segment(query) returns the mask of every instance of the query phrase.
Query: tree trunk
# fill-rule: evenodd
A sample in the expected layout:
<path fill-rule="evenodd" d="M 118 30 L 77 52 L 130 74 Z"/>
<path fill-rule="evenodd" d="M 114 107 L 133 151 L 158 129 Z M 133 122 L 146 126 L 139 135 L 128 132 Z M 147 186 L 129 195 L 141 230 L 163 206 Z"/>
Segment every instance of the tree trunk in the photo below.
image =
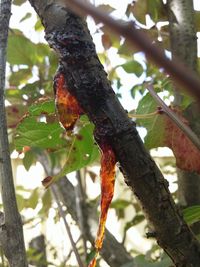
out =
<path fill-rule="evenodd" d="M 169 24 L 172 58 L 177 57 L 183 61 L 189 68 L 196 72 L 197 70 L 197 40 L 195 26 L 194 21 L 194 17 L 193 0 L 168 0 L 168 12 Z M 200 175 L 193 172 L 188 172 L 178 169 L 177 173 L 178 175 L 178 195 L 179 203 L 181 207 L 186 207 L 200 204 Z M 188 120 L 193 131 L 199 136 L 199 132 L 191 115 L 191 108 L 195 108 L 194 104 L 193 106 L 185 111 L 184 115 Z M 174 105 L 180 106 L 184 97 L 184 96 L 180 94 L 180 90 L 177 90 L 175 85 L 174 94 L 175 98 L 174 101 Z M 196 235 L 200 233 L 200 223 L 196 223 L 192 228 Z"/>
<path fill-rule="evenodd" d="M 13 181 L 12 171 L 10 158 L 9 147 L 7 132 L 6 114 L 5 110 L 4 99 L 5 77 L 6 55 L 6 51 L 9 21 L 11 13 L 10 9 L 11 7 L 11 1 L 7 0 L 0 0 L 0 169 L 1 189 L 3 204 L 4 211 L 4 215 L 1 213 L 1 224 L 0 241 L 1 245 L 11 267 L 26 267 L 27 265 L 25 249 L 24 245 L 23 232 L 21 218 L 18 212 Z"/>
<path fill-rule="evenodd" d="M 168 184 L 164 179 L 160 171 L 146 150 L 136 130 L 135 125 L 128 117 L 126 112 L 122 107 L 112 89 L 102 66 L 97 57 L 94 45 L 86 25 L 84 21 L 66 8 L 66 1 L 50 0 L 52 1 L 29 0 L 42 20 L 45 27 L 46 38 L 52 48 L 54 48 L 59 56 L 61 65 L 60 70 L 65 76 L 70 93 L 76 97 L 80 105 L 90 119 L 95 125 L 95 136 L 96 142 L 100 144 L 103 142 L 109 143 L 113 150 L 120 165 L 120 169 L 124 175 L 126 183 L 130 186 L 140 202 L 148 218 L 154 229 L 156 238 L 159 244 L 167 253 L 172 259 L 176 266 L 182 267 L 189 266 L 200 266 L 200 246 L 189 228 L 184 221 L 173 200 L 168 189 Z"/>

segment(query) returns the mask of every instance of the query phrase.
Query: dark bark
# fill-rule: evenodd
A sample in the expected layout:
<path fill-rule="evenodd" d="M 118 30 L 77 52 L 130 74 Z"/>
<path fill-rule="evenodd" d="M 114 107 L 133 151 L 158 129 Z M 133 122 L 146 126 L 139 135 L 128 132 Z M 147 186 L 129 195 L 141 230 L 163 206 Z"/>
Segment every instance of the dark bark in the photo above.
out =
<path fill-rule="evenodd" d="M 168 189 L 168 184 L 146 150 L 137 132 L 134 124 L 128 117 L 126 112 L 120 104 L 111 87 L 106 74 L 96 55 L 95 48 L 85 22 L 65 8 L 63 1 L 48 1 L 30 0 L 31 3 L 39 15 L 45 27 L 46 38 L 52 48 L 54 48 L 60 59 L 61 66 L 60 70 L 65 76 L 69 90 L 77 99 L 79 103 L 90 119 L 95 125 L 95 138 L 97 143 L 108 142 L 112 147 L 120 165 L 120 169 L 124 175 L 126 183 L 130 186 L 140 202 L 150 222 L 153 226 L 158 243 L 167 253 L 172 259 L 176 266 L 200 266 L 200 247 L 198 242 L 185 222 L 176 207 Z"/>
<path fill-rule="evenodd" d="M 9 21 L 11 13 L 10 9 L 11 7 L 11 1 L 7 0 L 2 0 L 0 3 L 0 169 L 1 189 L 4 212 L 4 224 L 1 224 L 0 241 L 1 245 L 11 267 L 25 267 L 27 266 L 23 235 L 22 225 L 21 218 L 18 212 L 13 181 L 8 139 L 7 130 L 6 115 L 4 101 L 5 76 L 6 56 L 6 50 L 8 33 L 8 29 Z"/>
<path fill-rule="evenodd" d="M 191 69 L 196 72 L 197 70 L 197 41 L 194 18 L 193 0 L 168 0 L 168 10 L 169 24 L 172 58 L 177 57 L 180 59 Z M 200 177 L 197 173 L 191 172 L 187 172 L 180 169 L 177 171 L 178 177 L 178 183 L 179 189 L 178 194 L 179 202 L 180 206 L 185 207 L 196 205 L 200 205 Z M 184 113 L 185 117 L 187 118 L 193 131 L 199 136 L 200 132 L 197 126 L 193 117 L 191 113 L 191 109 L 195 109 L 195 113 L 199 114 L 199 110 L 194 105 L 187 109 Z M 175 90 L 174 91 L 175 100 L 174 98 L 174 105 L 180 106 L 185 95 L 181 95 L 179 90 L 174 86 Z M 195 233 L 198 234 L 200 233 L 200 223 L 196 223 L 192 228 Z"/>

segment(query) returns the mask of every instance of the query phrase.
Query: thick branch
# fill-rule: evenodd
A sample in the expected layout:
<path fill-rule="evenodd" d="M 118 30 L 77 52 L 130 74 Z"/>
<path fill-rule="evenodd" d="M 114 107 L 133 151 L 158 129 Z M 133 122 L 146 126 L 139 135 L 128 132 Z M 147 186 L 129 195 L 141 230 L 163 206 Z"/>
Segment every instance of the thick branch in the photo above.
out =
<path fill-rule="evenodd" d="M 189 266 L 200 266 L 200 248 L 199 244 L 186 224 L 176 207 L 168 189 L 168 186 L 161 173 L 146 150 L 136 130 L 134 123 L 128 118 L 127 114 L 119 102 L 112 89 L 102 66 L 98 60 L 92 40 L 85 23 L 78 17 L 72 13 L 63 6 L 63 1 L 47 1 L 31 0 L 31 2 L 41 18 L 45 27 L 46 38 L 49 43 L 56 51 L 60 58 L 61 66 L 60 70 L 65 76 L 69 90 L 77 99 L 79 103 L 90 119 L 95 125 L 95 138 L 97 143 L 103 140 L 109 143 L 113 149 L 120 165 L 120 169 L 123 173 L 127 184 L 131 187 L 141 204 L 150 222 L 154 228 L 156 237 L 159 244 L 168 254 L 172 259 L 176 266 L 182 267 Z"/>
<path fill-rule="evenodd" d="M 142 32 L 136 28 L 133 22 L 127 24 L 126 22 L 122 22 L 115 20 L 110 17 L 90 4 L 79 0 L 62 0 L 62 5 L 68 7 L 79 14 L 79 15 L 88 14 L 101 21 L 107 25 L 113 31 L 117 34 L 124 36 L 129 42 L 131 48 L 132 46 L 135 50 L 135 45 L 140 49 L 145 52 L 149 59 L 150 59 L 160 67 L 163 67 L 166 71 L 175 81 L 179 83 L 180 87 L 178 89 L 182 90 L 184 88 L 191 94 L 200 100 L 200 80 L 197 75 L 185 66 L 184 62 L 180 61 L 176 57 L 172 61 L 167 58 L 163 50 L 153 44 L 151 39 L 149 38 Z"/>
<path fill-rule="evenodd" d="M 4 98 L 5 76 L 6 52 L 7 40 L 8 32 L 8 28 L 10 16 L 11 1 L 7 0 L 2 0 L 0 3 L 0 170 L 1 188 L 4 211 L 5 219 L 5 223 L 3 229 L 1 233 L 0 239 L 2 247 L 11 267 L 23 267 L 27 266 L 25 250 L 23 236 L 22 224 L 20 216 L 18 212 L 13 181 L 12 170 L 11 166 L 9 148 L 7 132 L 6 113 L 5 114 Z"/>

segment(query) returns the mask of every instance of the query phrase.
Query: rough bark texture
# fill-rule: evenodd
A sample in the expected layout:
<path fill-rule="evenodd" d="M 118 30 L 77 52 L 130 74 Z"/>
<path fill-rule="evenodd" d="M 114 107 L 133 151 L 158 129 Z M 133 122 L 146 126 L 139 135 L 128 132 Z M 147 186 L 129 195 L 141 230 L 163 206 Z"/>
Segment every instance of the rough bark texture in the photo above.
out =
<path fill-rule="evenodd" d="M 197 62 L 197 40 L 194 22 L 194 17 L 193 0 L 168 0 L 167 4 L 168 10 L 170 36 L 170 38 L 172 57 L 177 57 L 183 62 L 191 69 L 196 72 Z M 175 104 L 180 105 L 182 98 L 179 91 L 175 90 Z"/>
<path fill-rule="evenodd" d="M 46 38 L 52 48 L 54 48 L 59 57 L 61 65 L 60 70 L 65 76 L 69 90 L 77 99 L 79 103 L 90 119 L 95 125 L 95 138 L 97 143 L 104 141 L 109 143 L 113 149 L 120 165 L 120 169 L 124 175 L 126 183 L 130 186 L 140 202 L 150 222 L 154 228 L 156 238 L 159 244 L 167 253 L 172 259 L 176 266 L 182 267 L 189 266 L 200 266 L 200 246 L 189 228 L 185 223 L 176 207 L 168 189 L 168 185 L 161 173 L 145 149 L 141 140 L 139 137 L 134 124 L 128 117 L 126 112 L 120 104 L 111 87 L 103 68 L 98 59 L 96 54 L 94 45 L 85 23 L 78 17 L 65 8 L 63 1 L 49 1 L 29 0 L 39 15 L 45 27 Z"/>
<path fill-rule="evenodd" d="M 11 267 L 26 267 L 27 265 L 26 258 L 23 235 L 22 224 L 20 215 L 19 215 L 16 201 L 13 180 L 8 141 L 7 130 L 6 116 L 4 102 L 5 73 L 6 55 L 6 51 L 9 21 L 11 13 L 10 9 L 11 5 L 11 1 L 7 0 L 1 0 L 0 3 L 0 169 L 1 189 L 4 211 L 4 224 L 1 224 L 0 241 L 2 247 Z"/>
<path fill-rule="evenodd" d="M 189 67 L 194 71 L 198 70 L 197 69 L 197 40 L 195 26 L 194 21 L 194 17 L 193 0 L 168 0 L 168 13 L 169 21 L 170 37 L 171 45 L 172 57 L 177 57 L 180 59 Z M 178 178 L 179 192 L 178 196 L 180 205 L 184 207 L 200 204 L 200 175 L 193 173 L 184 171 L 179 169 L 178 172 Z M 185 117 L 190 121 L 190 126 L 194 132 L 200 136 L 199 133 L 198 126 L 196 125 L 191 113 L 191 109 L 196 107 L 194 105 L 185 111 Z M 180 90 L 176 90 L 175 86 L 175 95 L 174 104 L 179 106 L 183 100 L 184 96 L 180 94 Z M 195 233 L 198 234 L 200 233 L 200 224 L 196 223 L 192 228 Z M 197 115 L 200 112 L 196 109 Z"/>

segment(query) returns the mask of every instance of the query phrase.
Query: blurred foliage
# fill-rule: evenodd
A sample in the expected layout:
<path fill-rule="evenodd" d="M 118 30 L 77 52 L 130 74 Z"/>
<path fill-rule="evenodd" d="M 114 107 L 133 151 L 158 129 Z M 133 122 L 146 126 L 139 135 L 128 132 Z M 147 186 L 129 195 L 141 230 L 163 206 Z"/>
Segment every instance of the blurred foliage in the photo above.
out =
<path fill-rule="evenodd" d="M 36 43 L 25 36 L 23 32 L 18 29 L 10 29 L 9 35 L 7 57 L 9 73 L 8 84 L 5 93 L 6 100 L 10 103 L 6 107 L 11 152 L 17 149 L 19 157 L 23 155 L 22 163 L 27 171 L 38 161 L 38 156 L 42 153 L 48 154 L 52 169 L 58 169 L 57 178 L 85 167 L 84 173 L 88 175 L 92 182 L 96 182 L 96 175 L 90 167 L 97 163 L 99 156 L 98 150 L 93 138 L 93 126 L 86 117 L 82 117 L 76 128 L 76 133 L 66 134 L 64 130 L 60 125 L 55 110 L 53 88 L 53 78 L 57 68 L 58 60 L 55 54 L 46 43 Z M 147 85 L 152 84 L 156 92 L 161 94 L 164 100 L 170 102 L 173 96 L 172 84 L 170 78 L 160 69 L 151 64 L 142 52 L 136 48 L 131 50 L 124 39 L 114 34 L 105 26 L 96 21 L 96 31 L 93 35 L 99 35 L 102 45 L 102 49 L 99 56 L 107 71 L 115 91 L 119 98 L 124 97 L 124 91 L 130 90 L 130 102 L 134 100 L 138 101 L 138 107 L 132 114 L 144 115 L 144 119 L 136 119 L 137 126 L 147 128 L 147 134 L 144 139 L 147 149 L 158 148 L 162 143 L 162 135 L 161 130 L 165 130 L 157 115 L 145 118 L 145 114 L 154 113 L 157 109 L 157 104 L 147 91 Z M 137 0 L 128 4 L 122 17 L 127 21 L 134 20 L 139 30 L 149 35 L 152 41 L 158 45 L 169 54 L 170 52 L 168 27 L 165 6 L 161 0 Z M 50 209 L 55 209 L 50 190 L 39 187 L 31 191 L 26 189 L 22 186 L 17 186 L 17 198 L 19 209 L 24 217 L 24 224 L 33 227 L 47 219 Z M 127 240 L 128 230 L 138 225 L 146 225 L 142 212 L 133 195 L 131 198 L 121 197 L 112 202 L 111 207 L 122 224 L 122 240 Z M 168 267 L 170 263 L 169 259 L 159 250 L 159 256 L 155 258 L 138 255 L 142 252 L 129 252 L 136 256 L 135 261 L 138 267 L 149 267 L 153 266 L 162 267 Z M 184 210 L 184 216 L 189 225 L 200 220 L 199 206 Z M 193 100 L 185 94 L 181 107 L 183 112 L 192 104 Z M 111 14 L 116 11 L 112 5 L 101 4 L 100 9 Z M 22 13 L 20 23 L 24 23 L 32 16 L 30 12 Z M 41 22 L 37 18 L 34 28 L 37 34 L 43 30 Z M 37 210 L 37 216 L 26 218 L 27 209 Z M 67 262 L 70 258 L 65 261 L 61 259 L 59 264 L 50 263 L 50 266 L 70 266 Z M 160 165 L 165 173 L 166 166 L 174 165 L 174 159 Z M 14 0 L 13 4 L 19 6 L 24 4 L 26 0 Z M 95 252 L 87 250 L 87 261 L 89 262 Z M 195 12 L 195 19 L 199 29 L 200 12 Z M 58 258 L 56 249 L 51 247 L 52 258 Z M 129 189 L 121 186 L 122 193 L 125 197 Z M 33 251 L 29 251 L 28 256 L 31 261 L 35 257 Z M 116 57 L 115 62 L 109 55 L 115 51 Z M 132 84 L 128 89 L 125 81 L 131 80 Z M 86 202 L 92 202 L 85 193 Z M 124 81 L 121 76 L 122 70 L 125 76 Z M 57 214 L 53 220 L 58 220 Z M 130 267 L 126 263 L 123 267 Z M 83 251 L 82 245 L 79 251 Z"/>

